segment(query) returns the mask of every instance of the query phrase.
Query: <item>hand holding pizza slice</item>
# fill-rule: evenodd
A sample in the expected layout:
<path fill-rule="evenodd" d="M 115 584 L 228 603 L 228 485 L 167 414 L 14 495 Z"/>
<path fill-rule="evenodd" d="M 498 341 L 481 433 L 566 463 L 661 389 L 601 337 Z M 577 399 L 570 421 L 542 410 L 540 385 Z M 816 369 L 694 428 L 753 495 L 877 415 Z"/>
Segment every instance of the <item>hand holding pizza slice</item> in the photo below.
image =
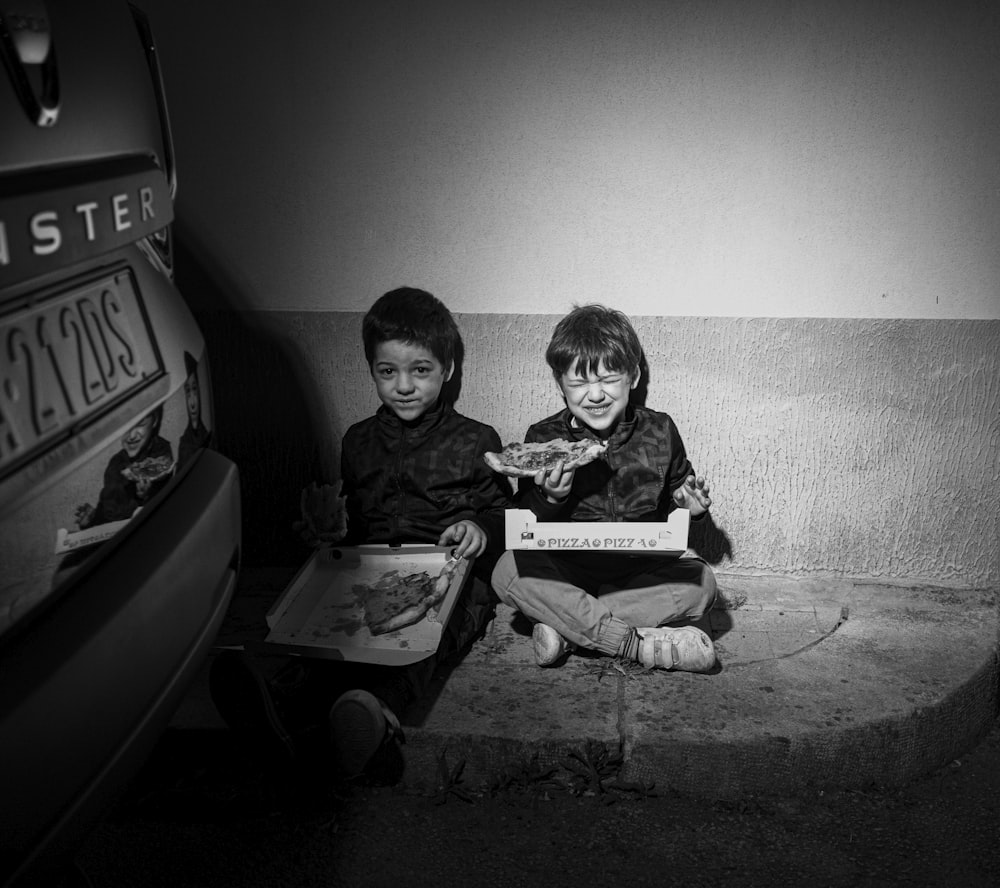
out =
<path fill-rule="evenodd" d="M 145 501 L 149 496 L 154 483 L 166 478 L 173 473 L 175 464 L 170 454 L 158 455 L 139 459 L 132 462 L 120 472 L 122 476 L 136 485 L 136 496 L 141 501 Z"/>
<path fill-rule="evenodd" d="M 561 464 L 563 474 L 570 473 L 602 456 L 606 452 L 607 444 L 590 440 L 571 441 L 564 439 L 555 439 L 550 441 L 530 443 L 514 443 L 506 445 L 500 453 L 487 452 L 483 455 L 486 463 L 495 471 L 508 476 L 536 478 L 541 471 L 546 477 Z"/>
<path fill-rule="evenodd" d="M 161 455 L 142 458 L 134 461 L 121 470 L 121 475 L 130 481 L 149 484 L 160 479 L 173 472 L 174 462 L 170 455 Z"/>
<path fill-rule="evenodd" d="M 571 493 L 575 473 L 575 469 L 566 469 L 562 463 L 558 463 L 555 467 L 550 470 L 541 469 L 535 476 L 534 481 L 551 504 L 563 503 Z"/>

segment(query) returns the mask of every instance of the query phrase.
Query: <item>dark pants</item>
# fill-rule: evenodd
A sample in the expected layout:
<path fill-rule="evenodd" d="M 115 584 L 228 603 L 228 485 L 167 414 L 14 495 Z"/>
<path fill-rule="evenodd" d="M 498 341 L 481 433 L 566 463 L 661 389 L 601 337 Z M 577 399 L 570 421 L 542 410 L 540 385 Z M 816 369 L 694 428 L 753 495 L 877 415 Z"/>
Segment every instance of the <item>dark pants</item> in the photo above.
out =
<path fill-rule="evenodd" d="M 494 589 L 500 600 L 518 610 L 533 621 L 550 626 L 565 638 L 581 647 L 614 656 L 630 628 L 651 628 L 679 621 L 698 619 L 711 608 L 716 596 L 716 579 L 710 566 L 700 558 L 687 557 L 678 558 L 608 552 L 594 553 L 559 553 L 513 550 L 505 553 L 498 561 L 492 580 Z"/>

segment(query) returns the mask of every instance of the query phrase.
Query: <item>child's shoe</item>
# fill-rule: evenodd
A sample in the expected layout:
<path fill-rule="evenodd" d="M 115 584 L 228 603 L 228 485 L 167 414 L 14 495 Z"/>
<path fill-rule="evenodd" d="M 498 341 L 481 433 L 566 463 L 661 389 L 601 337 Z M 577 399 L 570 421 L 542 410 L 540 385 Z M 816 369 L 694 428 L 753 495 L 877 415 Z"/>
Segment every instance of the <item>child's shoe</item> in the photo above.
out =
<path fill-rule="evenodd" d="M 636 630 L 639 636 L 638 660 L 644 667 L 695 672 L 706 672 L 712 669 L 716 662 L 716 655 L 713 643 L 707 634 L 696 627 L 687 626 L 678 628 L 643 628 Z"/>
<path fill-rule="evenodd" d="M 388 706 L 368 691 L 351 689 L 339 697 L 330 709 L 329 718 L 335 761 L 342 776 L 350 780 L 361 775 L 369 763 L 386 741 L 396 736 L 402 737 L 401 727 L 397 717 Z"/>
<path fill-rule="evenodd" d="M 219 653 L 212 662 L 209 674 L 209 688 L 212 699 L 220 715 L 230 728 L 266 763 L 272 765 L 287 765 L 294 761 L 296 754 L 292 738 L 283 721 L 267 681 L 250 657 L 241 651 L 226 650 Z"/>
<path fill-rule="evenodd" d="M 563 637 L 554 628 L 542 623 L 536 623 L 533 629 L 532 638 L 536 662 L 540 667 L 548 667 L 556 665 L 567 655 L 575 649 L 575 645 Z"/>

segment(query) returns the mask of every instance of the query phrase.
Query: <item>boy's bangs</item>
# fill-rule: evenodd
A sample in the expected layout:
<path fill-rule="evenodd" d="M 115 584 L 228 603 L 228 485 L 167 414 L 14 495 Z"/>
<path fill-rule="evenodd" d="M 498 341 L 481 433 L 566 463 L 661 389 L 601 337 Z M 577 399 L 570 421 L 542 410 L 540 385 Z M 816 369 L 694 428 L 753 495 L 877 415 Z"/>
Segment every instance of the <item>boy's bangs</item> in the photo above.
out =
<path fill-rule="evenodd" d="M 550 365 L 559 377 L 574 370 L 579 374 L 585 377 L 598 374 L 601 363 L 606 373 L 631 373 L 633 369 L 624 350 L 615 341 L 597 341 L 581 342 L 576 349 L 555 349 L 550 356 Z"/>
<path fill-rule="evenodd" d="M 432 354 L 445 370 L 452 363 L 453 359 L 450 355 L 450 342 L 445 341 L 443 337 L 425 336 L 413 336 L 409 337 L 396 337 L 408 345 L 424 349 Z"/>
<path fill-rule="evenodd" d="M 575 361 L 577 372 L 585 377 L 599 375 L 599 368 L 603 362 L 604 373 L 624 373 L 631 372 L 624 355 L 620 350 L 608 346 L 612 344 L 606 343 L 603 348 L 590 350 L 576 356 L 567 366 L 565 372 L 571 372 Z"/>

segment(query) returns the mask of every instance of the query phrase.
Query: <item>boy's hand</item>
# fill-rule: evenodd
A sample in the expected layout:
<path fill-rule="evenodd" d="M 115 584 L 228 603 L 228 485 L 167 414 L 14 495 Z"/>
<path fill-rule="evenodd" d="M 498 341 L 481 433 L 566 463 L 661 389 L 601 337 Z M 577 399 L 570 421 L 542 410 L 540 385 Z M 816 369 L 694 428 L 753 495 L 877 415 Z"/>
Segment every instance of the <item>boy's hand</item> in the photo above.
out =
<path fill-rule="evenodd" d="M 563 463 L 559 462 L 546 476 L 545 470 L 539 470 L 534 477 L 535 484 L 541 487 L 548 500 L 553 503 L 563 502 L 569 495 L 572 485 L 575 470 L 563 472 Z"/>
<path fill-rule="evenodd" d="M 85 529 L 91 526 L 96 511 L 94 507 L 87 502 L 77 507 L 75 511 L 75 521 L 79 530 Z"/>
<path fill-rule="evenodd" d="M 346 501 L 340 494 L 342 482 L 338 480 L 332 485 L 328 484 L 318 485 L 314 482 L 302 490 L 300 498 L 301 520 L 293 523 L 293 528 L 307 544 L 314 547 L 338 542 L 346 536 L 347 528 Z"/>
<path fill-rule="evenodd" d="M 693 518 L 708 511 L 712 503 L 709 493 L 709 485 L 705 478 L 689 475 L 681 487 L 674 491 L 673 496 L 675 502 L 679 507 L 689 509 Z"/>
<path fill-rule="evenodd" d="M 455 545 L 453 552 L 454 557 L 472 559 L 477 557 L 485 551 L 487 544 L 487 536 L 484 530 L 475 523 L 469 520 L 461 520 L 449 526 L 442 534 L 437 544 L 439 546 Z"/>

